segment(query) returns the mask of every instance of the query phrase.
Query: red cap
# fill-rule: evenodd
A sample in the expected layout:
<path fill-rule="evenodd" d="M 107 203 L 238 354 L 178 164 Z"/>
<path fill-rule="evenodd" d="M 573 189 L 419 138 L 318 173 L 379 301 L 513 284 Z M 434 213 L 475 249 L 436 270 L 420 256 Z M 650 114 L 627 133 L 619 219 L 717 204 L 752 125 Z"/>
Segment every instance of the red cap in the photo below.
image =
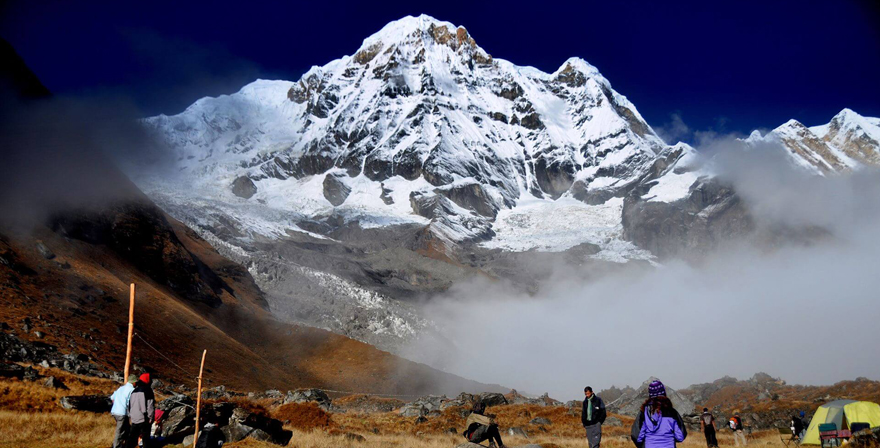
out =
<path fill-rule="evenodd" d="M 145 384 L 149 384 L 150 382 L 150 374 L 148 373 L 143 373 L 139 378 L 139 380 Z"/>

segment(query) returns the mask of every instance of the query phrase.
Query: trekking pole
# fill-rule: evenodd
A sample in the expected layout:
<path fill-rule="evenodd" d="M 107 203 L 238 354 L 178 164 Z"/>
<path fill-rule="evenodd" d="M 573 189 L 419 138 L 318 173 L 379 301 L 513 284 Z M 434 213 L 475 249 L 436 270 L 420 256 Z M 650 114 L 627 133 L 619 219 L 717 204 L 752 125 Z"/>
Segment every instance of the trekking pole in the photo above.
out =
<path fill-rule="evenodd" d="M 198 440 L 199 425 L 200 415 L 200 404 L 202 389 L 202 382 L 203 372 L 207 350 L 204 350 L 201 362 L 198 379 L 197 396 L 196 412 L 195 423 L 195 430 L 193 444 L 193 448 L 195 448 Z"/>
<path fill-rule="evenodd" d="M 127 339 L 126 359 L 125 362 L 123 380 L 123 384 L 127 383 L 130 371 L 130 365 L 132 348 L 133 328 L 134 326 L 133 321 L 134 315 L 135 295 L 136 287 L 134 283 L 130 283 L 130 298 L 129 319 Z"/>

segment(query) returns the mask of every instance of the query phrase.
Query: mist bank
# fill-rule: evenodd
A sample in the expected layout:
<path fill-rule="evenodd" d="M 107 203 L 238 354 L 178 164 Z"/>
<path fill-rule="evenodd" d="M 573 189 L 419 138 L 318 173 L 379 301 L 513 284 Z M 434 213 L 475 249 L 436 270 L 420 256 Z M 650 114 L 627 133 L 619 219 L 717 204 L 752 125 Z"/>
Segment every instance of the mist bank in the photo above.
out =
<path fill-rule="evenodd" d="M 745 202 L 758 228 L 818 229 L 814 238 L 768 247 L 750 239 L 731 239 L 695 263 L 664 259 L 655 269 L 632 266 L 597 277 L 583 267 L 556 265 L 552 277 L 538 286 L 536 294 L 527 294 L 505 283 L 480 279 L 458 284 L 426 305 L 426 315 L 438 323 L 455 342 L 453 348 L 421 339 L 408 348 L 409 357 L 475 380 L 503 384 L 536 393 L 547 391 L 556 398 L 578 397 L 586 384 L 597 388 L 639 384 L 653 374 L 677 389 L 729 375 L 744 379 L 761 370 L 797 384 L 829 384 L 858 376 L 880 379 L 880 361 L 872 344 L 880 339 L 877 303 L 880 279 L 876 274 L 880 253 L 880 174 L 872 169 L 822 178 L 795 168 L 779 146 L 747 147 L 734 138 L 723 138 L 701 147 L 706 169 L 723 182 L 731 184 Z M 821 353 L 834 353 L 835 363 L 822 362 Z"/>

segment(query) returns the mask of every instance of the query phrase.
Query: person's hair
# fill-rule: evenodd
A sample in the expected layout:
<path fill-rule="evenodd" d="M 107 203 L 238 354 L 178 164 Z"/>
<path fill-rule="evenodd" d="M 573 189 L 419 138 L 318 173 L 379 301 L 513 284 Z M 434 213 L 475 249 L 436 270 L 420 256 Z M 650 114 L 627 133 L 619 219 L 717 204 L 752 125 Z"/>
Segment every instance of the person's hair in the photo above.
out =
<path fill-rule="evenodd" d="M 485 407 L 485 403 L 481 400 L 475 400 L 472 408 L 472 412 L 478 414 L 482 415 L 485 411 L 486 405 Z"/>
<path fill-rule="evenodd" d="M 593 390 L 591 386 L 587 386 L 584 388 L 584 392 L 590 391 L 588 392 L 593 392 Z"/>
<path fill-rule="evenodd" d="M 130 374 L 128 377 L 128 382 L 131 383 L 135 383 L 139 380 L 137 375 L 135 374 Z"/>
<path fill-rule="evenodd" d="M 703 412 L 708 412 L 708 408 L 704 407 L 703 410 Z"/>
<path fill-rule="evenodd" d="M 659 410 L 661 413 L 665 411 L 673 408 L 672 402 L 668 397 L 664 396 L 658 396 L 649 398 L 642 404 L 640 413 L 644 413 L 646 409 L 650 409 L 652 413 Z"/>

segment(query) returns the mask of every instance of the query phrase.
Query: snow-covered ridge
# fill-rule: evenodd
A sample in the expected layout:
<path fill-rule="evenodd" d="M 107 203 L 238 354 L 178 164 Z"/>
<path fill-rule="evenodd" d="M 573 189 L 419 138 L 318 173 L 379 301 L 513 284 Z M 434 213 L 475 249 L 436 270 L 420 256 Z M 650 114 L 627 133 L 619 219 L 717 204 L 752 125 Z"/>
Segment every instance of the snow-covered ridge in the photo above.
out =
<path fill-rule="evenodd" d="M 860 169 L 866 166 L 880 166 L 880 119 L 862 116 L 850 109 L 844 109 L 827 124 L 808 127 L 796 120 L 792 119 L 762 137 L 756 130 L 745 142 L 771 141 L 781 143 L 788 151 L 794 163 L 806 169 L 821 175 Z"/>

